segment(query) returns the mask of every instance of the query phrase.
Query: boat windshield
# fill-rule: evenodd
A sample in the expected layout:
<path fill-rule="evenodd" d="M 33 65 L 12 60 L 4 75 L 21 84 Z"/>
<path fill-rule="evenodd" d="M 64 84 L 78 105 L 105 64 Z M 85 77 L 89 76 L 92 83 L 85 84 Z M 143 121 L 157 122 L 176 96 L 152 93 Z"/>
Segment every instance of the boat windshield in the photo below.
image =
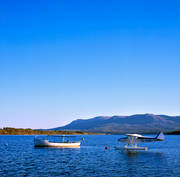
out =
<path fill-rule="evenodd" d="M 80 142 L 76 140 L 76 136 L 62 135 L 40 135 L 42 136 L 37 136 L 34 138 L 45 140 L 47 140 L 51 142 L 60 142 L 58 143 L 63 142 Z"/>

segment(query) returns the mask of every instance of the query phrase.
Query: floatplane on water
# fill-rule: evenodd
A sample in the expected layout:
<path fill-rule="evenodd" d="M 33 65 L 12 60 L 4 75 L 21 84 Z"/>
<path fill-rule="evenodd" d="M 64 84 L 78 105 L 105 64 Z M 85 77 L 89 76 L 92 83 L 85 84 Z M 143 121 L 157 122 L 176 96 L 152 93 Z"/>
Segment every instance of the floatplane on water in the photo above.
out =
<path fill-rule="evenodd" d="M 163 132 L 161 132 L 155 137 L 151 137 L 143 136 L 139 134 L 126 134 L 126 137 L 120 138 L 117 140 L 122 143 L 126 143 L 126 145 L 124 146 L 117 146 L 116 149 L 123 150 L 146 150 L 149 148 L 145 147 L 138 147 L 137 144 L 140 143 L 149 142 L 162 141 L 164 140 L 164 136 Z"/>
<path fill-rule="evenodd" d="M 80 148 L 81 141 L 70 141 L 69 138 L 75 138 L 75 136 L 58 135 L 50 135 L 52 136 L 48 136 L 34 137 L 34 146 L 37 147 L 53 147 L 70 148 Z"/>

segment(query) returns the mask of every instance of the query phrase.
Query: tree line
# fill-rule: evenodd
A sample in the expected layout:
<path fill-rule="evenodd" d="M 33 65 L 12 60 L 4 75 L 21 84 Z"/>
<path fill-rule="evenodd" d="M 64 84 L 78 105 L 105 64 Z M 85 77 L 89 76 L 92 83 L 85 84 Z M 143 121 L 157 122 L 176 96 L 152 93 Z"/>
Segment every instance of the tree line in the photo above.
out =
<path fill-rule="evenodd" d="M 26 128 L 28 129 L 18 128 L 5 127 L 1 129 L 0 130 L 0 135 L 53 135 L 68 134 L 80 134 L 78 135 L 85 134 L 83 135 L 88 134 L 94 134 L 96 133 L 92 133 L 83 131 L 71 131 L 55 130 L 42 130 L 34 129 Z"/>

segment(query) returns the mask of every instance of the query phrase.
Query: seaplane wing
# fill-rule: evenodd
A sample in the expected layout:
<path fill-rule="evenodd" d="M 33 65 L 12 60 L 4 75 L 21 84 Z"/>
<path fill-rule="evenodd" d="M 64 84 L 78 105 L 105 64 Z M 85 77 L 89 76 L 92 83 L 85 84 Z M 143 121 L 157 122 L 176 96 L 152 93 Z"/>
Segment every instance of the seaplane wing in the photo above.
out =
<path fill-rule="evenodd" d="M 151 142 L 158 141 L 162 141 L 164 140 L 164 136 L 163 132 L 161 132 L 155 137 L 150 137 L 144 136 L 137 134 L 127 134 L 126 137 L 122 138 L 119 138 L 118 141 L 126 143 L 137 142 L 135 143 Z"/>

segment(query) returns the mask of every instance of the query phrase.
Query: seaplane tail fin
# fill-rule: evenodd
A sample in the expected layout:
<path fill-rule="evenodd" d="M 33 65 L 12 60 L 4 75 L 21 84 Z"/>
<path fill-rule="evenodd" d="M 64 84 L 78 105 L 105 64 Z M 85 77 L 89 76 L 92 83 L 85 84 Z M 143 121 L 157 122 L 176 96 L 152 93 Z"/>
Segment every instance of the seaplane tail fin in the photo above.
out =
<path fill-rule="evenodd" d="M 161 132 L 156 136 L 156 140 L 159 141 L 163 141 L 164 140 L 164 136 L 163 132 Z"/>

